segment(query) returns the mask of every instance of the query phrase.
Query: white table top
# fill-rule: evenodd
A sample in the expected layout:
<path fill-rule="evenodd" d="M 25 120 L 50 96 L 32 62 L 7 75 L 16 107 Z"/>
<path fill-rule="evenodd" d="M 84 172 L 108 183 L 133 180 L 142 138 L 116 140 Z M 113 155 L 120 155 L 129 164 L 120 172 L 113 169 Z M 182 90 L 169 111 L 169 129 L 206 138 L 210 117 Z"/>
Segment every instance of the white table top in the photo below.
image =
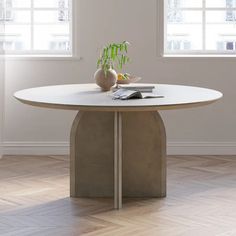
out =
<path fill-rule="evenodd" d="M 74 84 L 72 85 L 63 85 L 43 87 L 28 89 L 16 92 L 14 96 L 23 103 L 35 106 L 50 108 L 72 110 L 99 111 L 144 111 L 163 110 L 185 108 L 206 105 L 211 103 L 219 99 L 223 96 L 220 92 L 214 90 L 196 87 L 175 85 L 155 84 L 148 84 L 151 85 L 155 85 L 157 93 L 164 96 L 164 98 L 138 99 L 130 100 L 113 100 L 111 96 L 112 92 L 101 92 L 100 88 L 95 84 Z"/>

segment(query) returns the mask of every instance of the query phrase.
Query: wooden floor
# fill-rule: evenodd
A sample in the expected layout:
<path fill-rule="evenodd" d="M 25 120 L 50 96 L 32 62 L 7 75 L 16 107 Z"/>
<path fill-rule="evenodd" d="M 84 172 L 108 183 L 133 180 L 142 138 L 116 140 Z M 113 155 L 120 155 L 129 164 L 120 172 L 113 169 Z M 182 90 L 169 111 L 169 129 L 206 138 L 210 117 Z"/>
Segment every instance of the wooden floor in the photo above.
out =
<path fill-rule="evenodd" d="M 24 157 L 20 156 L 14 157 L 9 156 L 0 160 L 0 236 L 76 236 L 80 235 L 107 236 L 133 236 L 206 236 L 231 236 L 236 235 L 236 156 L 177 156 L 168 158 L 168 197 L 164 199 L 124 199 L 124 208 L 119 211 L 113 210 L 113 199 L 69 199 L 69 165 L 68 158 L 51 156 L 37 157 Z"/>

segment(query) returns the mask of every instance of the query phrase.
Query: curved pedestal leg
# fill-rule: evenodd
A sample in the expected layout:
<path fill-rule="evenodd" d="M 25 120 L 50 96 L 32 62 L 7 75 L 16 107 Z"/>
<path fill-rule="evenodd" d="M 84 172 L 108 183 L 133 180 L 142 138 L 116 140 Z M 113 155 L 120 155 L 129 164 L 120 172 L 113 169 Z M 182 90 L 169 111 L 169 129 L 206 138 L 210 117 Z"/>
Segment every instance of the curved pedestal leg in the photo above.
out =
<path fill-rule="evenodd" d="M 70 193 L 72 197 L 113 197 L 113 174 L 114 142 L 113 138 L 114 134 L 113 126 L 114 120 L 113 113 L 91 112 L 79 112 L 76 117 L 72 126 L 71 132 L 70 155 L 70 172 Z"/>
<path fill-rule="evenodd" d="M 115 112 L 79 112 L 74 121 L 71 131 L 71 160 L 70 189 L 72 197 L 115 197 L 115 208 L 121 208 L 122 195 L 125 197 L 166 197 L 166 138 L 164 124 L 158 112 L 129 112 L 125 113 Z"/>
<path fill-rule="evenodd" d="M 128 197 L 166 197 L 166 136 L 164 124 L 158 112 L 138 112 L 136 113 L 123 113 L 123 196 Z"/>

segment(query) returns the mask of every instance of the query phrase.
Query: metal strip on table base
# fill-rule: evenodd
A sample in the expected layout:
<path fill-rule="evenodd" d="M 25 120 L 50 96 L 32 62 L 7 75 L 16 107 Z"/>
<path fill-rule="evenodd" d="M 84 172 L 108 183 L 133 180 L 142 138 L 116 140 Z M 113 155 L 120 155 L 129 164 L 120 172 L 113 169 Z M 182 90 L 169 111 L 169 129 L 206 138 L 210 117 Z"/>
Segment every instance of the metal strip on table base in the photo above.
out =
<path fill-rule="evenodd" d="M 122 207 L 122 113 L 120 112 L 115 112 L 114 115 L 114 208 L 117 209 L 121 209 Z"/>

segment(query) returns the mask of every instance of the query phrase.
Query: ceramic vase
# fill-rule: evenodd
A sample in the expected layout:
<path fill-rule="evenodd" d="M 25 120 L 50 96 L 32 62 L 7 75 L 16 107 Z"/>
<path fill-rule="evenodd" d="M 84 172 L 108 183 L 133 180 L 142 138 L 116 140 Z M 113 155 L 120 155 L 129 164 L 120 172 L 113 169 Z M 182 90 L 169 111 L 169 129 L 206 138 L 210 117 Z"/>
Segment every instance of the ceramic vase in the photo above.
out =
<path fill-rule="evenodd" d="M 108 70 L 106 76 L 103 69 L 99 69 L 95 72 L 94 76 L 96 83 L 100 88 L 101 86 L 102 91 L 108 91 L 116 84 L 117 80 L 117 74 L 115 70 L 111 69 Z"/>

